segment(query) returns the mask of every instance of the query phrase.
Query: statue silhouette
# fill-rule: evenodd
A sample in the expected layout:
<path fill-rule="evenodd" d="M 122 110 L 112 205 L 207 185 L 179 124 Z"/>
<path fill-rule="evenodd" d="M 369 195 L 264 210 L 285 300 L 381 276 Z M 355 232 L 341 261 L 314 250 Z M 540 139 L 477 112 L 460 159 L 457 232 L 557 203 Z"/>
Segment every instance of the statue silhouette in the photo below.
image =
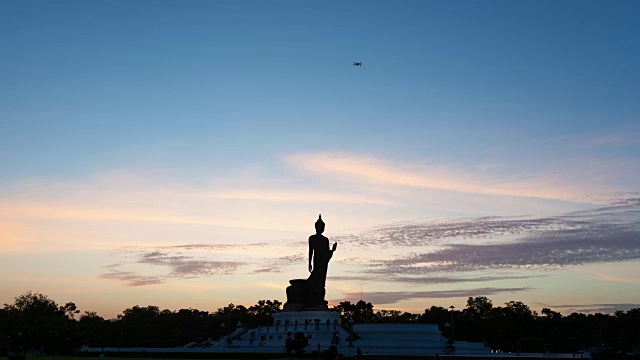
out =
<path fill-rule="evenodd" d="M 307 280 L 311 291 L 311 301 L 318 304 L 327 304 L 324 300 L 326 279 L 328 264 L 333 254 L 337 247 L 337 243 L 334 243 L 332 249 L 329 249 L 329 239 L 322 235 L 324 231 L 325 225 L 320 215 L 315 224 L 316 234 L 309 236 L 309 270 L 311 273 Z M 312 257 L 313 259 L 313 267 L 312 264 Z"/>
<path fill-rule="evenodd" d="M 326 277 L 328 268 L 328 264 L 333 254 L 337 247 L 337 243 L 334 243 L 332 248 L 329 248 L 329 239 L 322 235 L 325 228 L 325 224 L 320 215 L 315 224 L 316 234 L 309 236 L 309 270 L 311 273 L 307 280 L 298 279 L 290 280 L 291 285 L 287 289 L 287 302 L 282 310 L 289 311 L 327 309 L 327 301 L 324 301 Z"/>

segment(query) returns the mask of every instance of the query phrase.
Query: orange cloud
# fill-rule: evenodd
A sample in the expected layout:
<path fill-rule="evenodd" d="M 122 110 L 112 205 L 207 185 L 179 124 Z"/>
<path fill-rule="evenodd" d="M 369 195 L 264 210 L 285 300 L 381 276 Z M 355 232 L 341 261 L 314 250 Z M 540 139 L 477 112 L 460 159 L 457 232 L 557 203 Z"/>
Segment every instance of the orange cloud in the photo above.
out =
<path fill-rule="evenodd" d="M 369 204 L 392 205 L 393 203 L 389 201 L 372 197 L 341 193 L 339 192 L 323 192 L 301 191 L 292 190 L 290 191 L 266 190 L 239 190 L 237 191 L 228 191 L 217 193 L 211 193 L 209 196 L 213 198 L 227 199 L 246 200 L 271 201 L 276 202 L 323 202 L 346 203 L 360 203 Z"/>
<path fill-rule="evenodd" d="M 322 175 L 327 178 L 334 179 L 338 177 L 371 183 L 422 188 L 429 188 L 490 195 L 498 195 L 575 201 L 578 198 L 583 197 L 583 193 L 570 186 L 566 186 L 556 179 L 535 178 L 530 180 L 509 179 L 502 175 L 485 171 L 468 171 L 442 166 L 422 166 L 402 164 L 395 164 L 372 157 L 350 154 L 328 153 L 306 153 L 292 155 L 284 158 L 289 164 L 304 171 Z"/>
<path fill-rule="evenodd" d="M 172 215 L 159 211 L 155 211 L 147 209 L 133 210 L 122 208 L 101 208 L 88 205 L 79 205 L 60 203 L 12 203 L 10 209 L 0 209 L 0 217 L 6 218 L 23 219 L 46 219 L 75 220 L 102 221 L 132 221 L 155 222 L 162 222 L 186 224 L 203 224 L 229 226 L 234 226 L 232 222 L 227 222 L 217 221 L 213 219 L 176 215 Z"/>
<path fill-rule="evenodd" d="M 640 284 L 640 280 L 636 279 L 623 278 L 619 277 L 610 276 L 602 274 L 597 276 L 598 279 L 601 280 L 613 282 L 623 283 Z"/>
<path fill-rule="evenodd" d="M 20 244 L 21 240 L 17 233 L 18 233 L 21 228 L 17 225 L 6 222 L 0 222 L 0 247 L 6 250 L 14 249 Z"/>

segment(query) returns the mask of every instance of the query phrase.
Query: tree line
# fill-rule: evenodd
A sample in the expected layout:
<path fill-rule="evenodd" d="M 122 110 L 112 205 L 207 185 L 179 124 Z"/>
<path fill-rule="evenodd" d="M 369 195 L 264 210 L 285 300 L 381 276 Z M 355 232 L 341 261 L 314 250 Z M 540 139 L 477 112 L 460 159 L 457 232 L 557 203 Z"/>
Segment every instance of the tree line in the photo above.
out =
<path fill-rule="evenodd" d="M 114 319 L 105 319 L 90 310 L 81 314 L 73 302 L 60 305 L 42 293 L 28 292 L 15 298 L 14 304 L 5 304 L 0 310 L 0 348 L 2 352 L 33 350 L 45 353 L 71 354 L 85 344 L 91 347 L 171 347 L 182 346 L 192 341 L 201 342 L 211 338 L 215 340 L 235 330 L 238 325 L 249 328 L 273 324 L 272 314 L 281 310 L 282 303 L 277 300 L 261 300 L 249 307 L 232 303 L 214 312 L 202 311 L 196 309 L 162 310 L 156 306 L 134 306 L 125 310 Z M 372 304 L 361 300 L 355 303 L 344 301 L 331 309 L 340 313 L 342 322 L 346 327 L 350 323 L 423 323 L 436 324 L 445 336 L 455 341 L 484 341 L 494 350 L 529 352 L 576 352 L 594 346 L 611 351 L 629 351 L 640 343 L 640 308 L 608 314 L 591 314 L 573 313 L 566 316 L 545 307 L 539 314 L 520 301 L 511 301 L 496 307 L 486 296 L 469 297 L 465 309 L 460 309 L 432 306 L 419 315 L 395 310 L 375 310 Z"/>

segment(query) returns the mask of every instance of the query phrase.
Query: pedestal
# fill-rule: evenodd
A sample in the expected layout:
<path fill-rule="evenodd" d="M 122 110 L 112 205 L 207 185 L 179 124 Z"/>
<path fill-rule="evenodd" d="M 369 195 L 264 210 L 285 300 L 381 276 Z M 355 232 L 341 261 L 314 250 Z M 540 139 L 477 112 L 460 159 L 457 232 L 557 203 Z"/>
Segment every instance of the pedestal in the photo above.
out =
<path fill-rule="evenodd" d="M 304 329 L 305 319 L 307 322 L 308 330 L 311 330 L 316 324 L 316 319 L 320 320 L 319 323 L 321 327 L 326 327 L 327 320 L 329 320 L 332 330 L 334 322 L 340 322 L 340 313 L 333 311 L 284 311 L 272 314 L 272 316 L 276 324 L 280 320 L 280 326 L 289 325 L 294 325 L 297 320 L 298 324 L 298 329 Z"/>

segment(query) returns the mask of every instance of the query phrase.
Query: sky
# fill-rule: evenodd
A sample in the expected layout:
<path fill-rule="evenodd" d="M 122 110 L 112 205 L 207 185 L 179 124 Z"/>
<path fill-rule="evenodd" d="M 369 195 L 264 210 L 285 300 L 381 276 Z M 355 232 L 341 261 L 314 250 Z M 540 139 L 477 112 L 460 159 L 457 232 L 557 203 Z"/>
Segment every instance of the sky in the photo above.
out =
<path fill-rule="evenodd" d="M 42 292 L 60 304 L 75 302 L 79 309 L 111 318 L 136 305 L 175 310 L 188 307 L 211 312 L 230 303 L 251 306 L 261 299 L 285 300 L 289 279 L 307 278 L 307 239 L 320 212 L 326 224 L 325 235 L 338 246 L 329 266 L 326 298 L 330 305 L 362 299 L 380 308 L 420 313 L 433 305 L 463 309 L 469 296 L 488 296 L 496 306 L 520 300 L 538 312 L 544 306 L 560 312 L 611 312 L 640 307 L 640 157 L 640 30 L 638 1 L 222 1 L 64 1 L 0 0 L 0 303 L 10 303 L 26 291 Z"/>

